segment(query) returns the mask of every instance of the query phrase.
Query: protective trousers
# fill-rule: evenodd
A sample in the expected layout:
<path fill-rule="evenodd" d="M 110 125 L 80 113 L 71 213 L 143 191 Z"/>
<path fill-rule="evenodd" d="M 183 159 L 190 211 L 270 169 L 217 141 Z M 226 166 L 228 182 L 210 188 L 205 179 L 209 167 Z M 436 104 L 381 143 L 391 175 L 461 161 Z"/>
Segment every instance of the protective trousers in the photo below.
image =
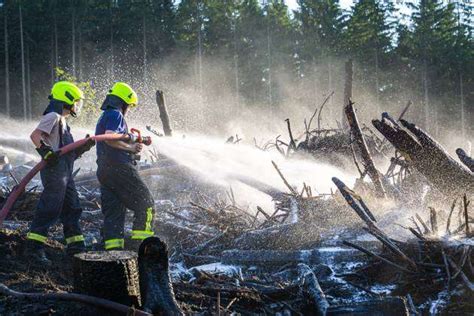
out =
<path fill-rule="evenodd" d="M 27 236 L 28 240 L 33 240 L 40 243 L 46 243 L 49 228 L 59 219 L 63 225 L 63 229 L 68 249 L 80 249 L 84 248 L 84 240 L 79 223 L 82 211 L 78 195 L 72 175 L 73 171 L 73 158 L 67 155 L 61 157 L 56 165 L 47 165 L 40 173 L 41 179 L 44 189 L 39 200 L 34 218 L 31 224 L 30 231 Z"/>
<path fill-rule="evenodd" d="M 126 209 L 131 209 L 134 213 L 134 218 L 131 239 L 138 240 L 142 240 L 154 235 L 152 225 L 154 213 L 154 201 L 150 192 L 145 184 L 142 180 L 135 166 L 130 163 L 118 163 L 112 164 L 98 162 L 97 176 L 101 186 L 101 194 L 102 210 L 104 217 L 103 235 L 106 250 L 117 249 L 124 248 L 124 230 Z"/>

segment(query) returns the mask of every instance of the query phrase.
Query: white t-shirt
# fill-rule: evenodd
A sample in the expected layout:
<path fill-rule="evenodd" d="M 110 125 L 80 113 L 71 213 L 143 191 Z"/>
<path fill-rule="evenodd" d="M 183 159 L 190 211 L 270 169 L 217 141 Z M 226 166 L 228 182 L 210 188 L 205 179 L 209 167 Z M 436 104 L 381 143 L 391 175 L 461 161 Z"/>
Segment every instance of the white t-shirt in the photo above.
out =
<path fill-rule="evenodd" d="M 45 143 L 53 148 L 55 151 L 59 149 L 60 141 L 60 133 L 59 129 L 60 125 L 59 122 L 61 121 L 63 130 L 61 131 L 63 134 L 66 127 L 66 122 L 64 117 L 55 112 L 50 112 L 42 117 L 40 122 L 36 128 L 40 130 L 47 135 L 43 138 Z"/>

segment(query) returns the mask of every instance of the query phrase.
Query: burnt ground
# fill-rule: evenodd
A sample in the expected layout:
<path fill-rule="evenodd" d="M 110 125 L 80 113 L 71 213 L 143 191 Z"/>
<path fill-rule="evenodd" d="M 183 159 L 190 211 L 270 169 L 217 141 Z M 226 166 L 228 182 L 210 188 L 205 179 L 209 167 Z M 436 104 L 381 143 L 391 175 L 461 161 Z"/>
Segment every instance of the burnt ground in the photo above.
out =
<path fill-rule="evenodd" d="M 53 265 L 51 268 L 46 268 L 28 260 L 25 255 L 25 248 L 26 242 L 25 235 L 10 231 L 2 231 L 0 234 L 0 252 L 2 255 L 0 262 L 0 282 L 13 289 L 25 292 L 51 292 L 72 291 L 72 268 L 70 260 L 65 254 L 63 250 L 63 245 L 54 241 L 48 243 L 47 252 L 48 257 L 52 259 Z M 0 314 L 5 315 L 57 315 L 78 314 L 84 306 L 78 304 L 48 301 L 40 302 L 31 302 L 3 296 L 0 296 Z"/>

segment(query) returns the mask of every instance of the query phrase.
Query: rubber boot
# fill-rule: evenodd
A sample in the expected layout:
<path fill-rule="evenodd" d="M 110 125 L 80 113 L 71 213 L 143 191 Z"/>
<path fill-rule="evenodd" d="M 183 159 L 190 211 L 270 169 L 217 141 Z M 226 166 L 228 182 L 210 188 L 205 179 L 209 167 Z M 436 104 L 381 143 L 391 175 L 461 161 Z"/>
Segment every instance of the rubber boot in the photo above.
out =
<path fill-rule="evenodd" d="M 45 251 L 45 247 L 43 243 L 40 243 L 32 240 L 28 240 L 30 241 L 27 241 L 27 245 L 25 255 L 29 262 L 32 263 L 43 266 L 47 267 L 51 267 L 52 263 L 47 257 Z"/>

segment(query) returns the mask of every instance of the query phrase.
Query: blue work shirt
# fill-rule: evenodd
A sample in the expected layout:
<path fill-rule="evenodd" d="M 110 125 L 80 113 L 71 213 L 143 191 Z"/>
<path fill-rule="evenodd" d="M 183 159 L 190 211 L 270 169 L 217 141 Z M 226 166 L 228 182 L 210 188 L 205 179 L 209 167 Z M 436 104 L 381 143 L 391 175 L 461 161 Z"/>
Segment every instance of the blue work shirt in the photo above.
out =
<path fill-rule="evenodd" d="M 128 127 L 123 115 L 120 110 L 111 108 L 104 111 L 98 121 L 96 128 L 95 135 L 99 135 L 104 134 L 107 130 L 122 134 L 128 133 Z M 111 147 L 104 142 L 98 142 L 96 147 L 97 151 L 97 162 L 114 163 L 131 163 L 133 160 L 129 153 L 126 151 Z"/>

